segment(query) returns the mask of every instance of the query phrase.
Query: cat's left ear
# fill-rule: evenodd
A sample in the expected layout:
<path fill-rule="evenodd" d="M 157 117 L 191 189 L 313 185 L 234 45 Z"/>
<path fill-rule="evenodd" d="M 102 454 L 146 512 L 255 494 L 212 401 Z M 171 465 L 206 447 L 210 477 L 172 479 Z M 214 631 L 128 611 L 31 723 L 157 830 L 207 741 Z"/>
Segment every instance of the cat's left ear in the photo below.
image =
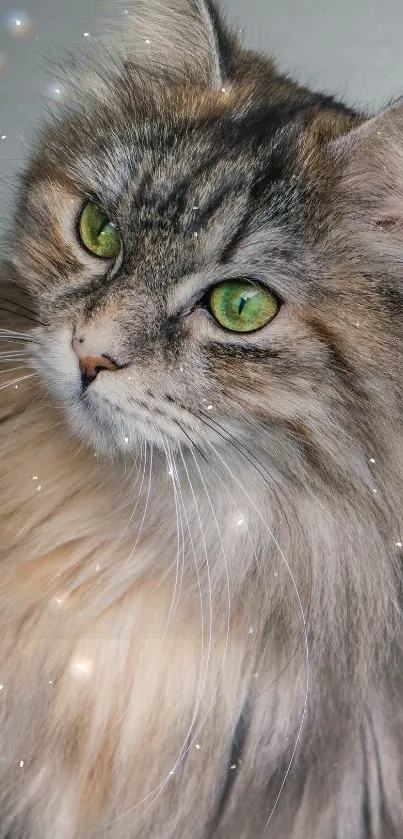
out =
<path fill-rule="evenodd" d="M 124 22 L 120 26 L 120 44 L 125 53 L 141 72 L 157 74 L 160 78 L 165 76 L 170 80 L 175 79 L 182 83 L 200 85 L 219 90 L 225 85 L 226 71 L 226 61 L 233 48 L 236 49 L 236 41 L 226 28 L 214 0 L 124 0 L 125 6 L 120 18 Z M 115 15 L 120 6 L 120 0 L 115 0 Z"/>
<path fill-rule="evenodd" d="M 375 246 L 379 241 L 377 234 L 381 234 L 384 242 L 387 234 L 394 243 L 403 244 L 403 98 L 371 119 L 331 143 L 329 147 L 332 163 L 336 170 L 339 185 L 337 189 L 339 206 L 350 230 L 371 235 Z"/>

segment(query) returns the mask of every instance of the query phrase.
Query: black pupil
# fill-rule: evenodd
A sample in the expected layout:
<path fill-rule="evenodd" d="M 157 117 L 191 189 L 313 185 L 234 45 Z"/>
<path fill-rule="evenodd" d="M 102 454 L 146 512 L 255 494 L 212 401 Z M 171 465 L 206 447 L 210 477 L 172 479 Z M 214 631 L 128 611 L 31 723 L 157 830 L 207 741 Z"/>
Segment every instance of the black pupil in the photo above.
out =
<path fill-rule="evenodd" d="M 240 299 L 238 310 L 238 315 L 241 315 L 242 312 L 246 302 L 246 298 L 242 296 Z"/>
<path fill-rule="evenodd" d="M 106 216 L 102 216 L 100 220 L 99 219 L 99 224 L 97 233 L 97 237 L 99 237 L 108 224 L 108 219 Z"/>

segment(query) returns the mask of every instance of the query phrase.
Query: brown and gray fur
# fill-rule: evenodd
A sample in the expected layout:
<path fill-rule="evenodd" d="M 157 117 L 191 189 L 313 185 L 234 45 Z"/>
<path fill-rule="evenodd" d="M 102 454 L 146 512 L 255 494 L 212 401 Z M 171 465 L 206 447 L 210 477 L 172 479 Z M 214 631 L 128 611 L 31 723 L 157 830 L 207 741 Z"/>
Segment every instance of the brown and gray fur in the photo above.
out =
<path fill-rule="evenodd" d="M 114 66 L 82 70 L 73 101 L 44 132 L 23 181 L 2 287 L 0 630 L 0 838 L 5 839 L 390 839 L 403 836 L 403 671 L 402 608 L 403 406 L 403 106 L 399 102 L 370 119 L 282 77 L 270 61 L 242 49 L 210 2 L 146 0 L 124 19 L 124 34 L 107 46 Z M 203 306 L 207 289 L 221 280 L 242 276 L 266 284 L 282 302 L 276 320 L 251 336 L 222 331 Z M 98 200 L 121 230 L 123 260 L 114 267 L 85 253 L 76 236 L 77 216 L 87 196 Z M 89 355 L 109 354 L 120 368 L 104 372 L 83 392 L 73 338 L 80 338 Z"/>

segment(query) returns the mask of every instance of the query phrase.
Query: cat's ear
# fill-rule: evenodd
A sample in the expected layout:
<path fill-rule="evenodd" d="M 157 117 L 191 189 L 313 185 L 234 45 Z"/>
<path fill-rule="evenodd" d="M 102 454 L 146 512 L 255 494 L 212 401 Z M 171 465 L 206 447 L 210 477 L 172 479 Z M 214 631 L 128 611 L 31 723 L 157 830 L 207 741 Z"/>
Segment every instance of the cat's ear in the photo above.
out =
<path fill-rule="evenodd" d="M 399 238 L 403 245 L 403 100 L 399 100 L 376 116 L 364 122 L 349 133 L 332 142 L 329 148 L 333 163 L 340 178 L 338 191 L 344 217 L 349 221 L 350 229 L 370 233 L 378 241 L 378 232 L 384 237 L 389 233 L 396 243 Z"/>
<path fill-rule="evenodd" d="M 225 63 L 233 42 L 232 36 L 227 32 L 217 8 L 213 0 L 125 0 L 120 36 L 121 44 L 126 54 L 141 71 L 157 73 L 161 78 L 166 74 L 170 79 L 175 78 L 182 82 L 220 89 L 225 83 Z"/>

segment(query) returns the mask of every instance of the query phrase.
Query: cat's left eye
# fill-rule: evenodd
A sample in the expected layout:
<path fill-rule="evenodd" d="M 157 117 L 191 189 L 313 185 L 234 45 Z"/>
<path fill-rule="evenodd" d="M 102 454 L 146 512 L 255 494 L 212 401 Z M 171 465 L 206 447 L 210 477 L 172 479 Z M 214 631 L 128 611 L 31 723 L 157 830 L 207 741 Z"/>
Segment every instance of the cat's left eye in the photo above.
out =
<path fill-rule="evenodd" d="M 236 332 L 250 333 L 258 330 L 274 319 L 280 309 L 280 304 L 276 296 L 266 287 L 248 280 L 228 280 L 220 283 L 211 289 L 209 297 L 209 307 L 211 312 L 220 325 L 231 331 Z"/>
<path fill-rule="evenodd" d="M 84 205 L 79 219 L 78 228 L 78 232 L 81 242 L 88 251 L 97 257 L 105 259 L 117 259 L 121 251 L 121 241 L 119 233 L 116 227 L 99 205 L 90 201 Z"/>

